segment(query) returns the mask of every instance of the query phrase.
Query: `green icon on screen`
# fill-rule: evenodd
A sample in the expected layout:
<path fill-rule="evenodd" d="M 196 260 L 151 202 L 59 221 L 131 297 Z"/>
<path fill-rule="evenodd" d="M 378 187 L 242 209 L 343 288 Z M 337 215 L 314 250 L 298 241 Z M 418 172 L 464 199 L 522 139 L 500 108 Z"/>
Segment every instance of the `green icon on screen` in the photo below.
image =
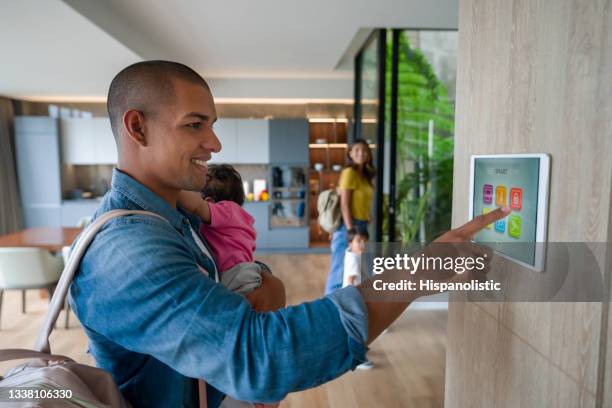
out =
<path fill-rule="evenodd" d="M 508 218 L 508 232 L 510 236 L 516 238 L 520 238 L 521 230 L 521 218 L 517 215 L 510 215 Z"/>

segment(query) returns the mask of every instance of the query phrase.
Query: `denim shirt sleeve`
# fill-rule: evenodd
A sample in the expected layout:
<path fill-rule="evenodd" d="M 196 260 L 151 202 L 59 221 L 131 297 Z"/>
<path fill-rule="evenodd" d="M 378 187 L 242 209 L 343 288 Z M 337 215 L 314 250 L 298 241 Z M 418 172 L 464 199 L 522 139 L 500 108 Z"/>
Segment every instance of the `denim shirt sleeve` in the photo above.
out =
<path fill-rule="evenodd" d="M 233 293 L 202 274 L 181 237 L 172 227 L 154 219 L 142 221 L 133 216 L 113 221 L 96 237 L 82 262 L 80 272 L 71 289 L 72 302 L 82 323 L 92 330 L 127 349 L 152 356 L 185 376 L 204 379 L 214 387 L 240 400 L 263 402 L 280 401 L 288 393 L 312 387 L 337 377 L 365 360 L 365 341 L 367 337 L 367 314 L 363 300 L 355 288 L 344 288 L 325 298 L 267 313 L 256 313 L 243 297 Z"/>

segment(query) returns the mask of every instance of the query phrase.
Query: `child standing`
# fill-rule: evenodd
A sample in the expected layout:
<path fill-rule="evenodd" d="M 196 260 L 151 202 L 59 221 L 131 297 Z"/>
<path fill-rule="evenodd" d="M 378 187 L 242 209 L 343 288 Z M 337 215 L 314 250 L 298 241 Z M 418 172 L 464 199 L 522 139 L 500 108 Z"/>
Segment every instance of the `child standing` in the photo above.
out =
<path fill-rule="evenodd" d="M 369 233 L 365 230 L 359 230 L 352 228 L 347 231 L 347 236 L 348 246 L 344 258 L 343 287 L 351 285 L 356 286 L 361 284 L 361 262 L 362 256 L 365 251 L 367 243 L 369 239 Z M 373 368 L 374 365 L 372 361 L 368 360 L 367 361 L 357 366 L 357 369 L 365 370 Z"/>

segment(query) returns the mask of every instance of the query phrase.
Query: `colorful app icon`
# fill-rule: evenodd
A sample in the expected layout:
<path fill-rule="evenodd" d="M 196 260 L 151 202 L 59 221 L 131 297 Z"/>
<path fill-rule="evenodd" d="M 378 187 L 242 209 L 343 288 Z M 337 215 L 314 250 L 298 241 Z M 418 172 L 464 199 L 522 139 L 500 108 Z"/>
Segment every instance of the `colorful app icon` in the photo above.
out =
<path fill-rule="evenodd" d="M 520 188 L 511 188 L 510 193 L 510 207 L 515 210 L 521 210 L 522 206 L 522 189 Z"/>
<path fill-rule="evenodd" d="M 495 226 L 494 227 L 495 231 L 502 233 L 506 232 L 505 231 L 505 229 L 506 221 L 503 219 L 495 222 Z"/>
<path fill-rule="evenodd" d="M 506 196 L 507 190 L 505 186 L 501 185 L 498 185 L 496 189 L 496 205 L 501 207 L 506 205 Z"/>
<path fill-rule="evenodd" d="M 510 215 L 508 218 L 508 234 L 512 237 L 516 238 L 520 238 L 521 232 L 521 218 L 517 215 Z"/>
<path fill-rule="evenodd" d="M 493 200 L 493 185 L 489 184 L 484 184 L 483 189 L 483 203 L 488 204 L 492 204 Z"/>
<path fill-rule="evenodd" d="M 482 211 L 482 214 L 486 214 L 490 212 L 491 211 L 490 208 L 486 207 L 484 207 Z M 491 229 L 492 225 L 493 224 L 489 224 L 486 227 L 487 229 Z"/>

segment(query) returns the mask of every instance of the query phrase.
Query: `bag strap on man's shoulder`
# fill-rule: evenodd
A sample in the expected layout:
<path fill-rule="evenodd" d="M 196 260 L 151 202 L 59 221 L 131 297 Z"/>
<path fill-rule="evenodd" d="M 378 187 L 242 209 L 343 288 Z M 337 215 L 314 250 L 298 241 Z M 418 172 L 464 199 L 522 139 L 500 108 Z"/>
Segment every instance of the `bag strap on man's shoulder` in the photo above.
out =
<path fill-rule="evenodd" d="M 116 217 L 132 215 L 140 215 L 153 216 L 161 219 L 167 222 L 165 218 L 158 214 L 151 212 L 139 210 L 112 210 L 103 214 L 94 221 L 82 232 L 72 250 L 50 302 L 49 308 L 35 344 L 34 349 L 44 353 L 50 353 L 49 337 L 54 327 L 58 317 L 64 305 L 70 284 L 73 280 L 82 258 L 95 236 L 107 222 Z"/>

